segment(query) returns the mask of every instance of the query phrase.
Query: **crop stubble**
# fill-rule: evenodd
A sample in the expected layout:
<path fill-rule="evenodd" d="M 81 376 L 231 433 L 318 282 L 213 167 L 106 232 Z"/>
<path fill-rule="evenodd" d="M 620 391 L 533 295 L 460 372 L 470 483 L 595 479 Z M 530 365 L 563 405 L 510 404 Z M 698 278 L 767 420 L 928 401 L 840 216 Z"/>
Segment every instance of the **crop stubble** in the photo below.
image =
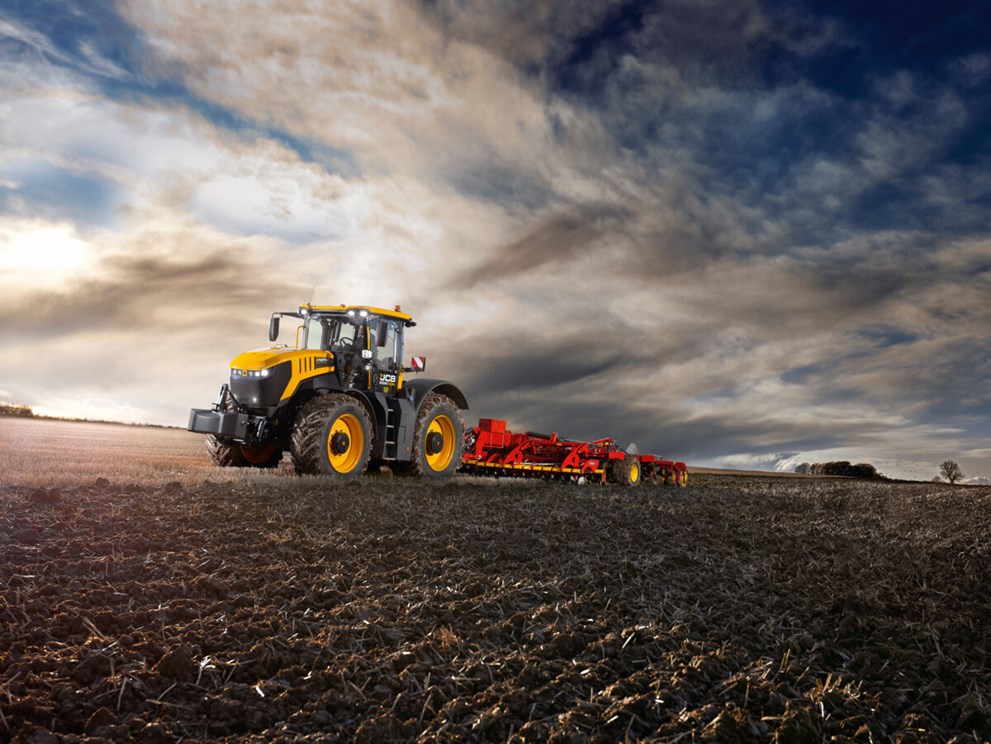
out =
<path fill-rule="evenodd" d="M 372 476 L 340 487 L 317 479 L 274 474 L 248 480 L 144 483 L 93 479 L 47 488 L 0 479 L 0 741 L 79 740 L 87 736 L 172 741 L 179 737 L 240 740 L 357 738 L 364 741 L 477 738 L 528 741 L 616 741 L 625 737 L 688 741 L 863 739 L 912 741 L 987 740 L 989 728 L 989 489 L 910 484 L 699 476 L 689 489 L 585 487 L 529 482 L 453 480 L 442 485 Z"/>

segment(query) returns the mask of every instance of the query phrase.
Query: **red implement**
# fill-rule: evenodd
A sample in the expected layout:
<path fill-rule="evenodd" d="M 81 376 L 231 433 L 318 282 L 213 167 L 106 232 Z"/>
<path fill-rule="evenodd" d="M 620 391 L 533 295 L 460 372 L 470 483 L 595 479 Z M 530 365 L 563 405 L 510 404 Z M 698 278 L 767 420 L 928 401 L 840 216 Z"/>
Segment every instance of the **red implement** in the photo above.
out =
<path fill-rule="evenodd" d="M 518 434 L 507 431 L 505 421 L 480 418 L 479 425 L 466 431 L 465 447 L 460 470 L 468 474 L 525 477 L 535 477 L 603 483 L 610 482 L 636 486 L 642 481 L 687 484 L 687 468 L 684 463 L 665 460 L 654 455 L 625 452 L 610 438 L 584 442 L 562 439 L 555 433 L 548 435 L 529 432 Z"/>

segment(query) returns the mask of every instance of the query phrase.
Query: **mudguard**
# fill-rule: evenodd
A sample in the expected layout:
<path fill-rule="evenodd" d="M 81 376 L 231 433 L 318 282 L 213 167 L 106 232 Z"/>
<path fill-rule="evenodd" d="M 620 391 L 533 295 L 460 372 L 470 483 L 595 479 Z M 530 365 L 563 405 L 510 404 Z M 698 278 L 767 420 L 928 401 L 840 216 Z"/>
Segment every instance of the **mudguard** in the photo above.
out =
<path fill-rule="evenodd" d="M 418 411 L 426 397 L 431 393 L 436 393 L 447 396 L 462 410 L 469 408 L 468 402 L 462 391 L 451 382 L 444 380 L 418 378 L 411 381 L 406 381 L 403 385 L 402 391 Z"/>

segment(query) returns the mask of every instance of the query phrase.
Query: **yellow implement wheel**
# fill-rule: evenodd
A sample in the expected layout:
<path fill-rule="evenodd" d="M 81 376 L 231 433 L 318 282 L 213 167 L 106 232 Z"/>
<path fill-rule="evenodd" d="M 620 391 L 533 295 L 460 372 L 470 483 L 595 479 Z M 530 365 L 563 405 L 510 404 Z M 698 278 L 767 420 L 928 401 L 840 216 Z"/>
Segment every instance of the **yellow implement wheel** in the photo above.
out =
<path fill-rule="evenodd" d="M 625 455 L 623 459 L 615 459 L 610 461 L 610 464 L 607 468 L 607 475 L 608 481 L 620 485 L 631 487 L 636 487 L 640 484 L 641 478 L 641 472 L 639 460 L 636 455 Z"/>
<path fill-rule="evenodd" d="M 459 410 L 450 398 L 432 392 L 423 402 L 417 415 L 413 439 L 412 463 L 415 472 L 422 476 L 433 477 L 444 477 L 452 475 L 460 465 L 463 452 L 465 426 Z"/>
<path fill-rule="evenodd" d="M 688 483 L 688 474 L 687 469 L 682 472 L 680 477 L 678 480 L 679 485 L 682 487 L 686 487 Z"/>
<path fill-rule="evenodd" d="M 335 472 L 342 474 L 349 474 L 354 470 L 361 458 L 365 447 L 365 431 L 355 414 L 345 413 L 332 422 L 328 431 L 326 443 L 328 460 L 331 467 Z"/>

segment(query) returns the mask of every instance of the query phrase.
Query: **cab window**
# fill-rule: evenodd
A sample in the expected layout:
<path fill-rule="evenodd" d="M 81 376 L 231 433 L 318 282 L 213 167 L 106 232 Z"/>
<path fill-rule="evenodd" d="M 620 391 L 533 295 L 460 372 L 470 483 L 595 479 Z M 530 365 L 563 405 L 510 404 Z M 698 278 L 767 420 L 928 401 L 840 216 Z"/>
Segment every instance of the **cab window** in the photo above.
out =
<path fill-rule="evenodd" d="M 396 349 L 397 335 L 397 323 L 391 320 L 380 319 L 374 328 L 373 339 L 373 350 L 375 361 L 380 368 L 391 368 L 395 366 L 397 355 Z"/>
<path fill-rule="evenodd" d="M 312 350 L 326 350 L 336 347 L 351 348 L 355 338 L 359 333 L 359 328 L 351 319 L 336 317 L 311 318 L 306 322 L 305 341 L 304 348 Z"/>
<path fill-rule="evenodd" d="M 326 335 L 326 327 L 323 322 L 315 318 L 310 318 L 306 325 L 306 331 L 304 349 L 318 350 L 324 348 L 324 342 Z"/>
<path fill-rule="evenodd" d="M 353 324 L 349 321 L 343 321 L 339 323 L 339 331 L 334 341 L 334 346 L 341 346 L 351 348 L 359 332 L 359 326 Z"/>

